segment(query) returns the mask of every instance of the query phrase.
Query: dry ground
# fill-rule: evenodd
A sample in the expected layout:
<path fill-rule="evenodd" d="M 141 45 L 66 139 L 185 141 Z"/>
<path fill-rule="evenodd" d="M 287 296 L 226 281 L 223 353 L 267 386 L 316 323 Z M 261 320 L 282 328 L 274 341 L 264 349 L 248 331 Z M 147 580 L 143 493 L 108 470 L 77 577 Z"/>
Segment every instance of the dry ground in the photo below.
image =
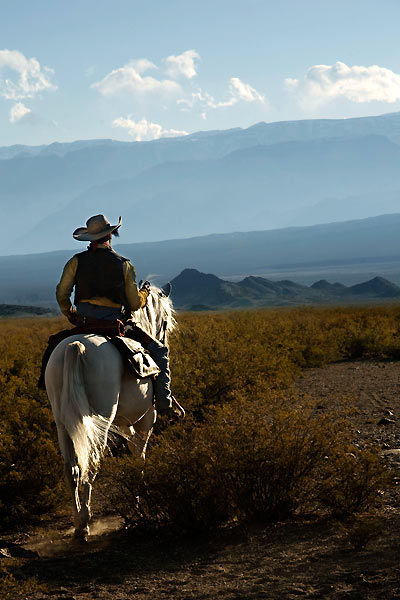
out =
<path fill-rule="evenodd" d="M 0 541 L 8 554 L 17 558 L 20 564 L 19 575 L 24 578 L 35 576 L 45 589 L 28 596 L 37 600 L 86 600 L 98 598 L 104 600 L 146 599 L 150 597 L 154 600 L 169 599 L 283 599 L 308 598 L 365 600 L 372 599 L 400 599 L 399 535 L 400 531 L 400 495 L 397 488 L 383 495 L 377 517 L 365 517 L 368 524 L 363 540 L 368 542 L 362 549 L 356 549 L 356 529 L 344 529 L 338 524 L 305 519 L 264 529 L 254 527 L 221 533 L 213 540 L 194 538 L 163 540 L 142 538 L 116 528 L 115 519 L 105 517 L 94 523 L 95 534 L 85 548 L 71 543 L 71 530 L 68 515 L 60 514 L 41 528 L 19 536 L 10 536 Z M 359 442 L 369 438 L 383 451 L 400 448 L 400 362 L 361 361 L 336 363 L 321 369 L 309 369 L 297 384 L 298 392 L 316 398 L 320 411 L 356 407 L 353 419 Z M 397 454 L 388 454 L 397 469 Z M 3 557 L 3 564 L 16 559 Z"/>

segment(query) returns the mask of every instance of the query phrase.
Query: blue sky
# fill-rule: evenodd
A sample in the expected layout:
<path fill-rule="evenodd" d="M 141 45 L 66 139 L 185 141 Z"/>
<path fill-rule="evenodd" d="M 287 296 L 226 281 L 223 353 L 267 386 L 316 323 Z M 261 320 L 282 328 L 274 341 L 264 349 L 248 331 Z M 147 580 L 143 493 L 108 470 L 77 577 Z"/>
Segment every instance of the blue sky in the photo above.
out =
<path fill-rule="evenodd" d="M 399 0 L 279 0 L 201 0 L 148 0 L 140 2 L 133 0 L 1 0 L 0 44 L 0 146 L 15 144 L 33 145 L 80 139 L 107 138 L 137 141 L 214 129 L 249 126 L 257 122 L 313 118 L 341 118 L 400 111 L 400 53 L 398 41 Z"/>

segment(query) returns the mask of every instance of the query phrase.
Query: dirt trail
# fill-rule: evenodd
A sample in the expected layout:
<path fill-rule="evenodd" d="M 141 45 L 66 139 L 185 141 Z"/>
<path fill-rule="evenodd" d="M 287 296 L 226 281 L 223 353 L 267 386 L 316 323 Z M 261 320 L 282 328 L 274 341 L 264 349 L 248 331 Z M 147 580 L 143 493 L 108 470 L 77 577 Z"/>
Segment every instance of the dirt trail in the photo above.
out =
<path fill-rule="evenodd" d="M 335 362 L 322 369 L 308 369 L 297 383 L 297 389 L 300 394 L 308 395 L 318 401 L 321 410 L 336 410 L 343 411 L 354 408 L 355 413 L 352 419 L 358 431 L 358 436 L 362 439 L 369 439 L 384 451 L 393 448 L 400 448 L 400 362 L 390 361 L 371 361 Z"/>
<path fill-rule="evenodd" d="M 400 599 L 399 535 L 400 531 L 400 496 L 396 490 L 383 498 L 379 514 L 373 522 L 374 531 L 369 544 L 363 550 L 355 550 L 346 532 L 337 525 L 305 519 L 264 529 L 251 528 L 219 533 L 217 541 L 196 538 L 167 541 L 139 537 L 123 531 L 116 531 L 117 521 L 103 519 L 97 522 L 97 530 L 86 547 L 76 546 L 71 542 L 69 517 L 65 515 L 22 538 L 4 539 L 2 543 L 14 541 L 15 546 L 9 546 L 11 555 L 20 553 L 20 573 L 24 578 L 36 576 L 47 588 L 29 597 L 35 600 L 91 600 L 162 599 L 235 600 L 318 598 L 332 600 Z M 400 448 L 400 363 L 392 362 L 359 361 L 333 364 L 321 369 L 309 369 L 296 385 L 300 394 L 310 395 L 318 401 L 319 410 L 342 410 L 351 406 L 356 409 L 352 417 L 360 440 L 371 439 L 382 450 Z"/>

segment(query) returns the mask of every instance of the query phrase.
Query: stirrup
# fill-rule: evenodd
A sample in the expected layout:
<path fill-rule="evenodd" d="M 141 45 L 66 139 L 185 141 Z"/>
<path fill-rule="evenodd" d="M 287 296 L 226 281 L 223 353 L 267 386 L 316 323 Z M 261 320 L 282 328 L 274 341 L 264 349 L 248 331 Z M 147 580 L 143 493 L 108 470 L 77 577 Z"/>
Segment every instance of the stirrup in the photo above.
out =
<path fill-rule="evenodd" d="M 159 409 L 156 408 L 158 415 L 162 416 L 166 416 L 174 420 L 183 419 L 186 413 L 183 407 L 178 403 L 176 399 L 172 396 L 172 406 L 167 408 Z"/>

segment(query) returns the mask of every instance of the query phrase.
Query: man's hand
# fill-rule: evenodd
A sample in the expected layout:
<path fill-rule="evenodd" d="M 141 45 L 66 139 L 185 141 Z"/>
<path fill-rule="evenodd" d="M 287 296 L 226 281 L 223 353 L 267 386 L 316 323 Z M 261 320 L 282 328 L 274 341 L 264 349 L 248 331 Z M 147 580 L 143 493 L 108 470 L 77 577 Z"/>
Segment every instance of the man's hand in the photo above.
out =
<path fill-rule="evenodd" d="M 150 288 L 151 286 L 150 282 L 146 280 L 143 284 L 142 284 L 140 289 L 143 290 L 143 289 L 148 291 L 149 292 L 150 292 Z"/>
<path fill-rule="evenodd" d="M 67 316 L 67 318 L 71 324 L 76 325 L 78 321 L 78 315 L 75 308 L 71 306 L 66 316 Z"/>

